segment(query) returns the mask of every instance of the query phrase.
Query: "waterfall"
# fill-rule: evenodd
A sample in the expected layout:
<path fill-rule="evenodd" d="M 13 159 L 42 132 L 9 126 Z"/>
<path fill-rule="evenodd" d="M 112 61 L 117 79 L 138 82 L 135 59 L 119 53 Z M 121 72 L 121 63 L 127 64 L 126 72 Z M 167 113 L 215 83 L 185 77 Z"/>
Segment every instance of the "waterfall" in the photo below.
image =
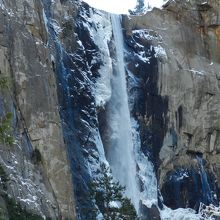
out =
<path fill-rule="evenodd" d="M 138 212 L 139 202 L 139 191 L 137 182 L 136 177 L 136 164 L 133 150 L 132 135 L 132 130 L 131 126 L 130 113 L 128 103 L 128 98 L 127 91 L 125 67 L 124 58 L 123 36 L 120 21 L 120 15 L 111 15 L 116 53 L 115 67 L 115 71 L 112 78 L 112 96 L 107 108 L 108 128 L 108 136 L 109 140 L 108 141 L 107 158 L 110 164 L 113 175 L 120 183 L 122 185 L 126 187 L 126 191 L 125 192 L 126 196 L 130 198 L 136 209 Z"/>
<path fill-rule="evenodd" d="M 204 167 L 203 162 L 203 158 L 200 156 L 195 157 L 197 158 L 200 174 L 201 181 L 202 187 L 202 199 L 205 204 L 211 204 L 209 203 L 215 204 L 215 199 L 213 197 L 213 192 L 211 190 L 208 180 L 207 174 Z"/>

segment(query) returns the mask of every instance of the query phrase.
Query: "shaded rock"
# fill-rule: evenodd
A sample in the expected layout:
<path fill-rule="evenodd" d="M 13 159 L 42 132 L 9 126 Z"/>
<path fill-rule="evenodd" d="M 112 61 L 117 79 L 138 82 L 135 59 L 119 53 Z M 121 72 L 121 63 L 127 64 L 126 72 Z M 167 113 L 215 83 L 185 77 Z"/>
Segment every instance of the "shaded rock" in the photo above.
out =
<path fill-rule="evenodd" d="M 141 216 L 141 220 L 161 220 L 160 215 L 160 213 L 157 206 L 153 204 L 151 207 L 152 208 L 149 208 L 143 204 L 141 206 L 141 211 L 142 215 Z"/>

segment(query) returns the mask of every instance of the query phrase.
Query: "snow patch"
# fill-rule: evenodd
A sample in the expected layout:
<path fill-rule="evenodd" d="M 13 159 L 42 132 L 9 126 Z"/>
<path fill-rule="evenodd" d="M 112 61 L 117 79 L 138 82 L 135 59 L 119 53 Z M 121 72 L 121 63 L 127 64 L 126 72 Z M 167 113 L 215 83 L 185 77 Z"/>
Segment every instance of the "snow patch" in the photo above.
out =
<path fill-rule="evenodd" d="M 160 61 L 165 62 L 167 59 L 167 54 L 164 48 L 159 45 L 154 47 L 155 53 L 155 57 L 159 59 Z"/>
<path fill-rule="evenodd" d="M 151 41 L 162 42 L 162 38 L 161 35 L 157 34 L 154 30 L 150 29 L 142 29 L 140 30 L 134 30 L 133 29 L 132 34 L 137 34 L 143 39 L 148 40 L 146 41 Z"/>
<path fill-rule="evenodd" d="M 203 76 L 205 75 L 205 72 L 203 71 L 201 71 L 193 69 L 185 69 L 185 71 L 187 71 L 191 72 L 196 75 Z"/>
<path fill-rule="evenodd" d="M 171 209 L 167 207 L 166 207 L 160 212 L 161 214 L 161 219 L 164 220 L 200 220 L 199 214 L 197 214 L 196 215 L 195 210 L 189 209 L 185 209 L 181 208 L 174 210 Z"/>
<path fill-rule="evenodd" d="M 111 208 L 120 208 L 120 204 L 119 206 L 118 202 L 114 201 L 110 201 L 109 206 Z"/>
<path fill-rule="evenodd" d="M 27 160 L 22 157 L 22 162 L 21 162 L 21 158 L 16 157 L 18 155 L 11 152 L 8 152 L 8 158 L 12 158 L 5 160 L 1 155 L 0 158 L 0 164 L 5 167 L 4 168 L 6 172 L 9 176 L 8 186 L 13 193 L 16 198 L 16 200 L 20 202 L 22 204 L 30 209 L 34 210 L 38 213 L 43 217 L 44 217 L 44 215 L 41 210 L 42 210 L 41 203 L 42 203 L 41 199 L 44 197 L 44 193 L 39 186 L 33 182 L 34 178 L 36 181 L 36 175 L 35 177 L 32 168 L 33 170 L 33 165 Z M 25 167 L 25 169 L 21 169 L 21 164 Z M 21 150 L 23 149 L 18 149 Z M 19 164 L 20 166 L 17 165 Z M 13 190 L 16 189 L 15 191 Z"/>
<path fill-rule="evenodd" d="M 61 33 L 63 29 L 62 29 L 57 21 L 53 19 L 52 18 L 50 24 L 52 24 L 54 30 L 56 34 L 57 34 Z"/>

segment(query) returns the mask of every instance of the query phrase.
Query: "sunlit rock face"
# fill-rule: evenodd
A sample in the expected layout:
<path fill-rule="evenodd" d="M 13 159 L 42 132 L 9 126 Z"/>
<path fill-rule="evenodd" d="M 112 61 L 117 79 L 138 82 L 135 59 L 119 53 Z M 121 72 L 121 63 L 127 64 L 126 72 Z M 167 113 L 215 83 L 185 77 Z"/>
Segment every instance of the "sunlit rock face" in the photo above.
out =
<path fill-rule="evenodd" d="M 0 67 L 1 77 L 6 76 L 10 84 L 10 88 L 3 88 L 1 85 L 1 117 L 7 112 L 13 112 L 14 145 L 8 146 L 1 143 L 1 165 L 8 177 L 7 188 L 7 195 L 21 204 L 23 208 L 44 218 L 49 217 L 53 219 L 64 218 L 75 219 L 73 190 L 70 171 L 68 163 L 66 148 L 64 143 L 58 104 L 56 74 L 53 71 L 53 59 L 49 49 L 50 36 L 47 24 L 44 5 L 42 1 L 24 1 L 0 1 Z M 53 5 L 57 15 L 63 7 L 56 2 Z M 1 199 L 5 198 L 1 188 Z M 8 213 L 10 218 L 11 213 Z"/>

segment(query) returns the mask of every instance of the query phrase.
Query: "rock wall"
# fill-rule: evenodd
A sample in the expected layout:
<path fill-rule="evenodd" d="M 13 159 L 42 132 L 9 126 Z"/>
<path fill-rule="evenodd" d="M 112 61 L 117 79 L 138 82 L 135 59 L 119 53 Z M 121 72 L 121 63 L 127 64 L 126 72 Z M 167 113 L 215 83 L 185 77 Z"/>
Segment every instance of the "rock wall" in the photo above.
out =
<path fill-rule="evenodd" d="M 136 103 L 142 103 L 142 107 L 134 111 L 139 122 L 142 126 L 142 147 L 146 154 L 153 155 L 159 186 L 166 205 L 171 208 L 188 207 L 197 209 L 200 202 L 216 204 L 219 193 L 220 180 L 219 172 L 219 113 L 219 68 L 219 39 L 218 34 L 220 5 L 218 1 L 187 1 L 168 1 L 163 10 L 155 9 L 142 16 L 124 16 L 123 22 L 128 49 L 136 52 L 136 58 L 131 59 L 128 52 L 128 71 L 132 72 L 135 77 L 142 81 L 141 94 L 137 99 Z M 151 60 L 157 58 L 157 63 Z M 151 99 L 146 100 L 150 95 Z"/>
<path fill-rule="evenodd" d="M 2 120 L 8 111 L 13 113 L 13 119 L 11 123 L 14 133 L 14 143 L 4 156 L 2 152 L 2 167 L 6 172 L 8 176 L 15 175 L 12 187 L 12 176 L 7 183 L 7 190 L 2 192 L 15 200 L 24 208 L 42 217 L 46 216 L 55 219 L 94 219 L 94 202 L 90 198 L 89 187 L 93 178 L 100 173 L 100 165 L 106 161 L 98 126 L 98 112 L 111 96 L 110 77 L 112 68 L 109 45 L 112 35 L 112 31 L 109 14 L 94 9 L 79 1 L 50 1 L 46 0 L 38 1 L 20 1 L 0 1 L 1 20 L 0 31 L 0 53 L 1 73 L 7 77 L 11 83 L 10 88 L 6 88 L 6 92 L 2 90 L 2 100 L 6 102 L 2 104 Z M 8 154 L 14 156 L 8 161 L 14 166 L 12 171 L 7 163 Z M 1 204 L 6 214 L 8 209 L 6 202 Z M 2 149 L 8 148 L 3 143 Z M 39 194 L 36 187 L 40 187 Z M 100 74 L 106 71 L 106 75 Z"/>
<path fill-rule="evenodd" d="M 56 75 L 53 69 L 53 57 L 49 47 L 49 38 L 44 9 L 41 1 L 22 1 L 0 1 L 0 67 L 1 77 L 6 76 L 10 84 L 10 88 L 5 89 L 1 87 L 1 113 L 2 117 L 8 112 L 13 112 L 13 126 L 15 138 L 15 143 L 11 146 L 1 146 L 2 151 L 1 156 L 1 165 L 5 170 L 9 177 L 8 186 L 8 194 L 28 210 L 32 211 L 41 216 L 51 217 L 53 219 L 58 219 L 63 218 L 74 219 L 75 214 L 72 179 L 68 162 L 66 148 L 64 142 L 58 103 Z M 58 16 L 63 16 L 67 9 L 57 1 L 54 5 L 54 13 Z"/>

